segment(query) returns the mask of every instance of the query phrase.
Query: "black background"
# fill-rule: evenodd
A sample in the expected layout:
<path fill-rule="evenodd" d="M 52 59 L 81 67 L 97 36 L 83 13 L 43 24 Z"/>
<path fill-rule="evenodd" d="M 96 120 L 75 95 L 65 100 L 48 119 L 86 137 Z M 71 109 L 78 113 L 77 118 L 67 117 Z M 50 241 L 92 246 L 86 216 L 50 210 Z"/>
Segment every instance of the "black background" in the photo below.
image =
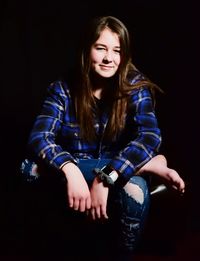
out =
<path fill-rule="evenodd" d="M 35 118 L 39 111 L 48 85 L 66 72 L 73 64 L 82 27 L 92 17 L 98 15 L 114 15 L 121 19 L 127 26 L 131 35 L 133 55 L 133 61 L 137 67 L 164 90 L 165 94 L 158 96 L 157 105 L 157 115 L 163 138 L 162 152 L 166 155 L 170 166 L 177 170 L 187 183 L 185 196 L 181 199 L 175 195 L 166 200 L 157 202 L 160 213 L 155 212 L 151 215 L 161 215 L 154 218 L 161 223 L 157 226 L 153 224 L 154 234 L 171 241 L 176 245 L 181 237 L 190 238 L 188 245 L 193 247 L 195 238 L 199 231 L 199 214 L 198 199 L 199 191 L 198 148 L 199 141 L 197 121 L 198 117 L 197 102 L 198 97 L 197 60 L 197 24 L 198 17 L 196 8 L 192 2 L 180 3 L 176 1 L 133 1 L 129 0 L 117 1 L 53 1 L 19 1 L 9 0 L 1 3 L 1 41 L 0 45 L 1 61 L 1 88 L 0 93 L 1 115 L 1 179 L 2 203 L 1 226 L 2 232 L 0 237 L 3 247 L 3 254 L 23 252 L 23 233 L 26 208 L 24 187 L 20 180 L 19 168 L 21 160 L 26 156 L 26 144 L 29 133 Z M 163 235 L 159 232 L 161 228 L 165 229 Z"/>

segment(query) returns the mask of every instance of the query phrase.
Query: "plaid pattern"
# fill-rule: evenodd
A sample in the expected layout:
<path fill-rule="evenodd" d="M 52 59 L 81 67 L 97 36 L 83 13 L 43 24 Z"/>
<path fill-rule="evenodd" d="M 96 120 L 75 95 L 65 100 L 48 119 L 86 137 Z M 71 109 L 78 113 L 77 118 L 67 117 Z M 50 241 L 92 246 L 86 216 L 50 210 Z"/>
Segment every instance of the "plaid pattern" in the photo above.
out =
<path fill-rule="evenodd" d="M 161 142 L 160 130 L 157 123 L 150 91 L 145 87 L 132 91 L 129 100 L 125 127 L 118 137 L 117 141 L 104 141 L 102 135 L 108 120 L 108 114 L 105 108 L 100 118 L 96 108 L 94 108 L 95 122 L 94 127 L 99 138 L 97 142 L 89 143 L 83 140 L 80 136 L 80 129 L 76 119 L 74 106 L 72 101 L 67 83 L 62 81 L 55 81 L 47 89 L 47 96 L 43 104 L 41 112 L 36 119 L 28 141 L 28 146 L 34 157 L 42 159 L 59 170 L 65 162 L 70 161 L 76 163 L 78 158 L 85 159 L 99 158 L 100 159 L 107 158 L 111 159 L 109 165 L 120 173 L 125 180 L 129 180 L 135 173 L 136 171 L 152 158 L 158 152 Z M 132 81 L 133 83 L 139 80 L 136 76 Z"/>

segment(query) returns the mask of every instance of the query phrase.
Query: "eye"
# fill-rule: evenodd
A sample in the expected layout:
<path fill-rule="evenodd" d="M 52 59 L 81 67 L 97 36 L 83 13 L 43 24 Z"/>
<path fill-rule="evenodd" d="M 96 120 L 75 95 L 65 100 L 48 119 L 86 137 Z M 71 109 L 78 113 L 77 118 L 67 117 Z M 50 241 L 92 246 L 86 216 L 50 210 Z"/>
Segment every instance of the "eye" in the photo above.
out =
<path fill-rule="evenodd" d="M 120 55 L 121 51 L 119 49 L 115 49 L 114 51 L 115 53 L 119 53 Z"/>
<path fill-rule="evenodd" d="M 105 50 L 105 48 L 103 47 L 96 47 L 96 50 Z"/>

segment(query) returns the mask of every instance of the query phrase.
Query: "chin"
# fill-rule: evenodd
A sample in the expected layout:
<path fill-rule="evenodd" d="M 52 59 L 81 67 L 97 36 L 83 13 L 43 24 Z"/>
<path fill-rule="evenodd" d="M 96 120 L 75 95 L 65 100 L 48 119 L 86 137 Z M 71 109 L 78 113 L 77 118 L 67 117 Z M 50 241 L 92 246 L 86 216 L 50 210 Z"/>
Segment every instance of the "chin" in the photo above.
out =
<path fill-rule="evenodd" d="M 116 72 L 100 72 L 102 73 L 98 73 L 101 77 L 106 78 L 110 78 L 114 76 Z"/>

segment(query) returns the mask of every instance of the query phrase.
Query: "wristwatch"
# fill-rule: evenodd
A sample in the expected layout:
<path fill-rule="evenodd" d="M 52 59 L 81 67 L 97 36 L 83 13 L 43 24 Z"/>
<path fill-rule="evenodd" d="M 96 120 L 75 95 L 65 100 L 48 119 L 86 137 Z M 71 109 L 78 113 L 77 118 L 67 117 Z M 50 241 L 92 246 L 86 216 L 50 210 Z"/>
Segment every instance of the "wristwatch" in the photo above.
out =
<path fill-rule="evenodd" d="M 103 182 L 104 186 L 113 186 L 118 177 L 118 175 L 116 171 L 112 169 L 108 166 L 104 166 L 102 169 L 96 168 L 94 170 L 95 173 L 102 182 Z"/>

